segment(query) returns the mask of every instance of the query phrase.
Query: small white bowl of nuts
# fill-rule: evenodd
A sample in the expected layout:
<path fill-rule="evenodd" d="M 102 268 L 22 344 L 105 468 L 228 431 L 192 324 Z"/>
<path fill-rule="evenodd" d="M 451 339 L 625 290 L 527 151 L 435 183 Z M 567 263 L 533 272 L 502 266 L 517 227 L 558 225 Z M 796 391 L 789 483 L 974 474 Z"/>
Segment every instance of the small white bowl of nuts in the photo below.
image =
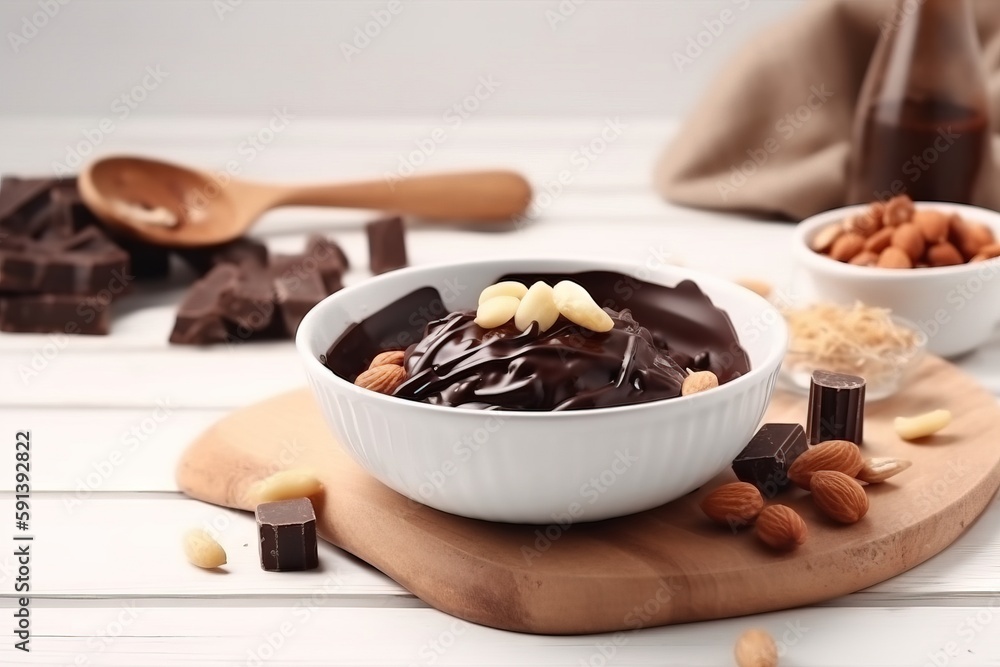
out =
<path fill-rule="evenodd" d="M 982 208 L 941 202 L 913 202 L 904 196 L 881 202 L 832 210 L 809 218 L 798 224 L 792 250 L 805 282 L 795 285 L 796 291 L 808 293 L 812 298 L 847 305 L 859 302 L 884 309 L 915 324 L 927 337 L 927 350 L 941 356 L 952 357 L 972 351 L 990 338 L 1000 321 L 1000 213 Z"/>

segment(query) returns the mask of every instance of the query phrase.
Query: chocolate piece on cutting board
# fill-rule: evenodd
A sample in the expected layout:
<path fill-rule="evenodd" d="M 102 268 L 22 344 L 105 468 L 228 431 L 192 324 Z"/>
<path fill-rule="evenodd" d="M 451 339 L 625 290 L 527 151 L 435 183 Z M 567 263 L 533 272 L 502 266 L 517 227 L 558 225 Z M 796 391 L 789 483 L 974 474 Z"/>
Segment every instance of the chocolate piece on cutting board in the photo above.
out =
<path fill-rule="evenodd" d="M 0 296 L 0 331 L 22 333 L 53 333 L 103 335 L 108 334 L 110 329 L 110 312 L 109 303 L 96 296 L 69 294 L 20 294 Z"/>
<path fill-rule="evenodd" d="M 259 241 L 246 237 L 242 237 L 228 243 L 202 248 L 177 249 L 177 253 L 198 275 L 204 275 L 220 264 L 247 264 L 263 267 L 268 263 L 268 251 L 266 246 Z"/>
<path fill-rule="evenodd" d="M 829 440 L 846 440 L 859 446 L 863 445 L 863 435 L 866 381 L 861 377 L 820 370 L 815 370 L 812 375 L 810 386 L 806 429 L 810 446 Z"/>
<path fill-rule="evenodd" d="M 402 218 L 398 217 L 390 217 L 369 222 L 366 227 L 369 244 L 370 266 L 372 273 L 376 275 L 407 266 L 408 262 L 405 241 L 405 236 Z"/>
<path fill-rule="evenodd" d="M 220 264 L 192 286 L 186 294 L 178 310 L 174 327 L 169 339 L 173 344 L 203 345 L 224 342 L 228 339 L 228 332 L 222 308 L 219 302 L 223 292 L 236 286 L 240 279 L 240 268 L 231 264 Z"/>
<path fill-rule="evenodd" d="M 262 569 L 269 571 L 300 571 L 318 568 L 318 550 L 315 511 L 308 497 L 260 504 L 255 511 L 259 534 L 259 552 Z"/>
<path fill-rule="evenodd" d="M 757 487 L 767 499 L 790 487 L 790 481 L 787 475 L 788 469 L 797 457 L 806 451 L 808 445 L 804 429 L 800 424 L 769 423 L 762 426 L 747 445 L 734 460 L 732 465 L 734 473 L 741 481 L 750 483 Z"/>

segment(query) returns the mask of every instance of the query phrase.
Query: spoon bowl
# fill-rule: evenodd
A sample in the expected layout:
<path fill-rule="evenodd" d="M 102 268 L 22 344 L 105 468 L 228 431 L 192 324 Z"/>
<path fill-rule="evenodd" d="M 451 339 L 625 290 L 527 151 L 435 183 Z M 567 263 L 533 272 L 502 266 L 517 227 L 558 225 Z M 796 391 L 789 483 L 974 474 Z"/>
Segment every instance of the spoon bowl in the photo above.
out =
<path fill-rule="evenodd" d="M 522 175 L 509 171 L 486 171 L 424 175 L 398 179 L 327 185 L 276 185 L 250 182 L 232 178 L 225 183 L 205 172 L 148 158 L 125 156 L 115 156 L 94 161 L 79 176 L 79 190 L 88 207 L 108 224 L 129 235 L 153 244 L 176 247 L 197 247 L 224 243 L 242 236 L 263 213 L 278 206 L 329 206 L 381 210 L 442 221 L 469 222 L 509 221 L 523 215 L 531 201 L 531 186 Z"/>

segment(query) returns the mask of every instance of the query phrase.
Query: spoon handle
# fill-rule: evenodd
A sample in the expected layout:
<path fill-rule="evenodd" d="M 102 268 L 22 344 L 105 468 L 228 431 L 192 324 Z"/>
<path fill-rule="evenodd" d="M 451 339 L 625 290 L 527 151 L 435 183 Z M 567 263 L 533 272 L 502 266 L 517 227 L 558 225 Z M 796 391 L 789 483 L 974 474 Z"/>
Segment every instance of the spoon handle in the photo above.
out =
<path fill-rule="evenodd" d="M 462 221 L 491 221 L 508 220 L 524 214 L 531 200 L 531 187 L 524 177 L 513 171 L 479 171 L 418 176 L 325 186 L 306 186 L 289 188 L 280 198 L 278 205 L 329 206 L 383 210 L 430 219 Z"/>

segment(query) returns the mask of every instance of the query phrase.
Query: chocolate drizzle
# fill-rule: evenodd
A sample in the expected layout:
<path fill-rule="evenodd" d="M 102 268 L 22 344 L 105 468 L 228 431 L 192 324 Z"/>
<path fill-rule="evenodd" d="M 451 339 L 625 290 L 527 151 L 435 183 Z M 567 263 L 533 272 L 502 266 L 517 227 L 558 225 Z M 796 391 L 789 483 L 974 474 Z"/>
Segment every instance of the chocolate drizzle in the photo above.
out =
<path fill-rule="evenodd" d="M 678 397 L 685 368 L 713 370 L 724 383 L 749 371 L 749 361 L 728 318 L 692 281 L 683 281 L 675 287 L 656 285 L 613 272 L 588 272 L 576 274 L 507 275 L 496 280 L 518 280 L 529 285 L 539 279 L 552 284 L 567 278 L 582 284 L 609 313 L 616 324 L 608 333 L 594 333 L 560 318 L 550 330 L 539 334 L 536 325 L 521 333 L 510 323 L 489 331 L 475 325 L 472 311 L 447 312 L 436 290 L 423 287 L 350 327 L 334 344 L 323 361 L 334 373 L 352 381 L 380 350 L 405 349 L 408 380 L 396 390 L 395 396 L 434 404 L 483 409 L 542 411 L 611 407 Z"/>

